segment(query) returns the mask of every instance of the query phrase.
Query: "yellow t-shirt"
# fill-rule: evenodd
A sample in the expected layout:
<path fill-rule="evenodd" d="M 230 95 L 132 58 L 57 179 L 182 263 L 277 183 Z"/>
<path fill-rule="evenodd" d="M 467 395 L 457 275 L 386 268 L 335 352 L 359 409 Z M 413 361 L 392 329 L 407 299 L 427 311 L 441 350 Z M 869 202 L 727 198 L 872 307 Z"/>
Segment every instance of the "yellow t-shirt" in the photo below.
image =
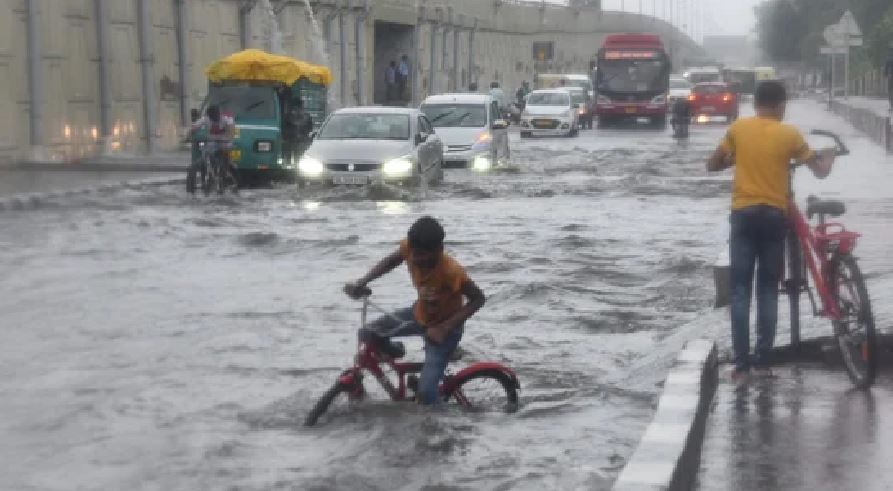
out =
<path fill-rule="evenodd" d="M 411 259 L 412 251 L 406 239 L 400 242 L 400 253 L 408 267 L 412 282 L 418 293 L 418 300 L 415 306 L 414 315 L 417 322 L 423 326 L 435 325 L 448 319 L 464 306 L 464 298 L 462 292 L 462 285 L 469 279 L 465 271 L 451 256 L 443 254 L 434 269 L 430 271 L 424 271 L 414 265 Z"/>
<path fill-rule="evenodd" d="M 767 205 L 786 210 L 789 196 L 789 166 L 792 159 L 800 161 L 810 159 L 814 154 L 797 129 L 774 119 L 753 117 L 740 119 L 731 126 L 721 144 L 721 148 L 733 155 L 735 170 L 732 210 L 758 205 Z"/>

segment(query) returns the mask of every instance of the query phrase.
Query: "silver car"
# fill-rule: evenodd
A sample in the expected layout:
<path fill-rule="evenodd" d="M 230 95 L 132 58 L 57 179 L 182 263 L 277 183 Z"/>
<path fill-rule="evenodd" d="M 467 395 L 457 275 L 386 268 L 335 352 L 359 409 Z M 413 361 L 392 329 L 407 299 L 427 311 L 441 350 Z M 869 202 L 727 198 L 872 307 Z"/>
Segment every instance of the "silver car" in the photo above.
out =
<path fill-rule="evenodd" d="M 444 162 L 445 168 L 469 168 L 479 172 L 485 172 L 497 167 L 510 165 L 510 152 L 508 130 L 508 123 L 500 114 L 498 102 L 490 95 L 480 94 L 442 94 L 428 97 L 421 105 L 421 111 L 426 114 L 445 144 Z"/>
<path fill-rule="evenodd" d="M 331 114 L 315 134 L 312 143 L 298 163 L 298 179 L 300 184 L 319 183 L 342 185 L 360 185 L 386 183 L 417 185 L 423 182 L 434 183 L 443 179 L 443 144 L 425 115 L 417 109 L 376 107 L 357 107 L 338 110 Z"/>

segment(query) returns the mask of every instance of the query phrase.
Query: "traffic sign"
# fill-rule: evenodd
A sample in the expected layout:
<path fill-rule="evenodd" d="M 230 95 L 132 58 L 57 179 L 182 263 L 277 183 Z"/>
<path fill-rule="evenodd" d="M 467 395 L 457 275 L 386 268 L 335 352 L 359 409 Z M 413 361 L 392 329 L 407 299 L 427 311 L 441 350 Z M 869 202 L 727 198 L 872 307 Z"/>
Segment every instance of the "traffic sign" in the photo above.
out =
<path fill-rule="evenodd" d="M 843 15 L 838 24 L 840 27 L 842 32 L 853 37 L 862 37 L 862 32 L 853 13 L 848 9 Z"/>
<path fill-rule="evenodd" d="M 820 53 L 827 55 L 842 55 L 847 53 L 849 47 L 843 46 L 825 46 L 820 48 Z"/>

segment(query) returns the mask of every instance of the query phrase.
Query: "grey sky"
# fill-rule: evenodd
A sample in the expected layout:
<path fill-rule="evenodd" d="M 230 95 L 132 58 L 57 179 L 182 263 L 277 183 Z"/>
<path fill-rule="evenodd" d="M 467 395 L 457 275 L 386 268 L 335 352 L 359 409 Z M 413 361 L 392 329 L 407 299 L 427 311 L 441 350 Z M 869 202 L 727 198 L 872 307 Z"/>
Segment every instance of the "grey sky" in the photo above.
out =
<path fill-rule="evenodd" d="M 663 12 L 668 12 L 671 2 L 675 5 L 675 9 L 679 9 L 683 5 L 691 6 L 700 3 L 704 6 L 705 16 L 704 34 L 748 34 L 754 27 L 755 21 L 752 8 L 764 0 L 602 0 L 602 5 L 605 10 L 620 10 L 622 4 L 627 11 L 638 12 L 640 3 L 647 14 L 651 14 L 654 5 L 658 16 L 664 16 Z M 566 1 L 558 0 L 546 0 L 556 3 L 566 3 Z"/>

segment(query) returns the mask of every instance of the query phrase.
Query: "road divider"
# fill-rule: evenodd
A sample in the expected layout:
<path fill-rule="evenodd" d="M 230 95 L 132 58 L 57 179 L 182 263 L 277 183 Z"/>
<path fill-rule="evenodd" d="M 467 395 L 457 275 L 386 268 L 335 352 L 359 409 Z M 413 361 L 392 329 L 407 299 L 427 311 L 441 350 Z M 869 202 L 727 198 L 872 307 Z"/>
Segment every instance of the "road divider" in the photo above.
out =
<path fill-rule="evenodd" d="M 693 484 L 699 469 L 701 448 L 707 416 L 718 382 L 717 350 L 714 341 L 706 339 L 696 339 L 688 342 L 679 354 L 665 381 L 657 409 L 636 450 L 627 463 L 613 487 L 614 491 L 626 491 L 689 490 Z"/>

